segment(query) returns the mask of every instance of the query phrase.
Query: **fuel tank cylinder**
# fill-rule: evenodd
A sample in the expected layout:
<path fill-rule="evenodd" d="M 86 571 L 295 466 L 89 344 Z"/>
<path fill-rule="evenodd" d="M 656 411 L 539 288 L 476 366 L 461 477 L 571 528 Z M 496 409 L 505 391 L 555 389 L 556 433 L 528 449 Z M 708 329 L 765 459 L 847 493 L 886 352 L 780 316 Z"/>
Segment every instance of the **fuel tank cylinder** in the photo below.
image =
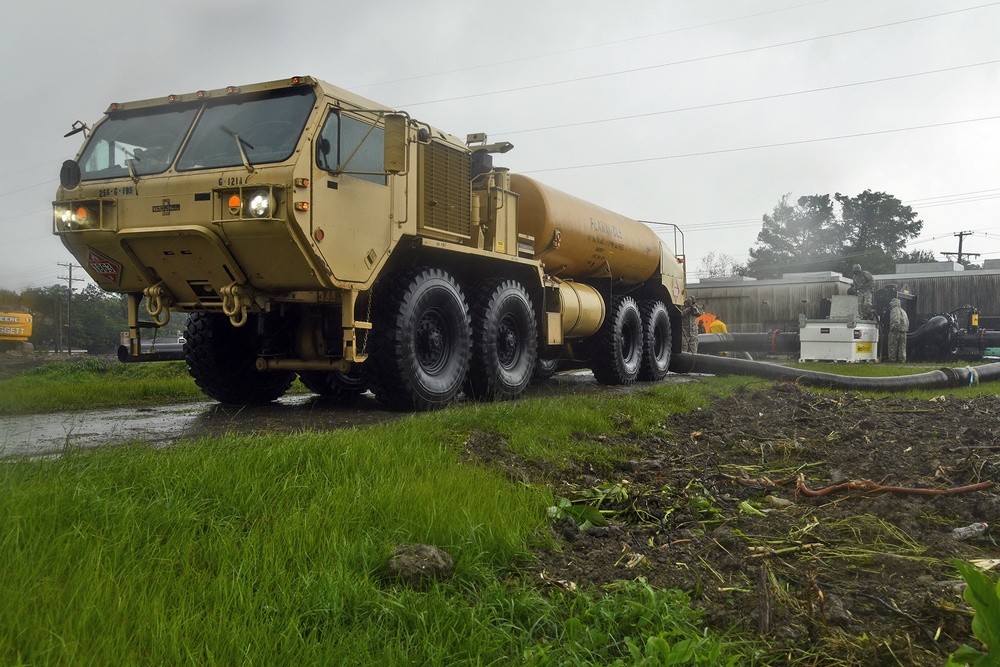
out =
<path fill-rule="evenodd" d="M 657 271 L 661 254 L 661 243 L 655 233 L 644 224 L 544 185 L 523 175 L 511 174 L 510 187 L 518 196 L 518 232 L 534 236 L 534 256 L 543 262 L 547 273 L 563 278 L 609 277 L 620 283 L 632 285 L 645 281 Z"/>

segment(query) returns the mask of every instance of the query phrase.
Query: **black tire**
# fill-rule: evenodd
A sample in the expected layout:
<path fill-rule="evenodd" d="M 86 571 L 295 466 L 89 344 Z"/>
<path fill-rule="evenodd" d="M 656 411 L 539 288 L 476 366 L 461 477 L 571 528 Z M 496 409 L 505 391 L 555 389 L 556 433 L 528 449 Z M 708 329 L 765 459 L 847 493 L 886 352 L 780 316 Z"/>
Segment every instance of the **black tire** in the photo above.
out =
<path fill-rule="evenodd" d="M 670 363 L 672 338 L 671 333 L 671 325 L 667 309 L 663 301 L 643 301 L 640 305 L 642 324 L 642 336 L 643 344 L 642 357 L 638 379 L 642 381 L 660 381 L 667 375 Z"/>
<path fill-rule="evenodd" d="M 394 275 L 375 297 L 369 357 L 364 365 L 367 384 L 378 400 L 390 408 L 428 410 L 441 407 L 455 400 L 461 391 L 467 374 L 471 352 L 471 332 L 467 305 L 461 289 L 451 275 L 441 269 L 415 268 Z"/>
<path fill-rule="evenodd" d="M 330 402 L 339 405 L 350 405 L 357 401 L 358 397 L 366 390 L 364 379 L 360 371 L 353 371 L 349 373 L 334 371 L 303 371 L 298 374 L 301 381 L 310 391 L 319 395 Z"/>
<path fill-rule="evenodd" d="M 497 279 L 483 282 L 477 286 L 471 297 L 472 353 L 465 389 L 468 396 L 477 400 L 511 400 L 517 398 L 529 385 L 534 371 L 537 354 L 537 324 L 531 299 L 521 284 L 512 280 Z"/>
<path fill-rule="evenodd" d="M 532 377 L 532 383 L 542 383 L 549 379 L 557 372 L 559 363 L 558 359 L 546 359 L 538 357 L 536 360 L 535 368 Z"/>
<path fill-rule="evenodd" d="M 275 371 L 261 372 L 256 370 L 255 363 L 258 354 L 257 315 L 249 315 L 247 323 L 243 327 L 237 328 L 232 326 L 227 316 L 217 313 L 194 313 L 189 317 L 186 329 L 184 349 L 190 375 L 206 395 L 224 404 L 231 405 L 251 405 L 268 403 L 280 397 L 288 390 L 296 374 L 290 371 Z"/>
<path fill-rule="evenodd" d="M 637 378 L 642 360 L 642 329 L 640 312 L 636 301 L 630 297 L 619 297 L 614 299 L 608 317 L 596 335 L 591 350 L 591 364 L 595 378 L 599 383 L 609 385 L 631 385 Z"/>

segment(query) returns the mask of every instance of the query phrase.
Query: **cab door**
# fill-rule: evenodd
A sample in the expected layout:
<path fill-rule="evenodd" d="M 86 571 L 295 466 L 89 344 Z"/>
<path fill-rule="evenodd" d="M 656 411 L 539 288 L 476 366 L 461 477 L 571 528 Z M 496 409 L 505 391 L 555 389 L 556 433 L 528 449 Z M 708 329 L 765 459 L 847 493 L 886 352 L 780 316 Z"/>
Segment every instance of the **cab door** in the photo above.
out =
<path fill-rule="evenodd" d="M 313 169 L 312 234 L 321 255 L 326 262 L 335 281 L 339 283 L 369 283 L 389 252 L 391 244 L 390 190 L 384 168 L 384 131 L 378 124 L 378 114 L 350 113 L 331 105 L 313 143 Z"/>

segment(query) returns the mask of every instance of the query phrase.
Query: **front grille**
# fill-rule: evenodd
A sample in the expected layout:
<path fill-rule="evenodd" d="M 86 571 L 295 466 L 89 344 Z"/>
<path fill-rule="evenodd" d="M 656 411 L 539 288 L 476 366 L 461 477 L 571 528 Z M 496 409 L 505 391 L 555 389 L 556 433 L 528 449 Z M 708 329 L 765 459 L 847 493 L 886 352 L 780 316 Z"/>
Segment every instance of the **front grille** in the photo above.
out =
<path fill-rule="evenodd" d="M 418 227 L 469 239 L 471 232 L 471 217 L 470 206 L 471 198 L 470 175 L 471 159 L 469 153 L 451 149 L 443 145 L 431 143 L 420 147 L 419 156 L 419 213 Z"/>

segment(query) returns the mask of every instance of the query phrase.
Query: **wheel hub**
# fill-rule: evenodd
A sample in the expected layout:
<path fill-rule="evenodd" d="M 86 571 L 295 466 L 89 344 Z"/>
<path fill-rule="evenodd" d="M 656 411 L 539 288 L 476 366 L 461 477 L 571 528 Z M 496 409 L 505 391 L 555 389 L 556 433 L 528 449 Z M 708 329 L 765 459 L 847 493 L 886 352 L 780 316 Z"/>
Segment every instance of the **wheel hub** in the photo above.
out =
<path fill-rule="evenodd" d="M 416 334 L 416 357 L 420 365 L 427 371 L 432 373 L 438 371 L 444 366 L 448 356 L 448 341 L 447 332 L 440 313 L 436 312 L 428 312 L 422 316 L 418 325 Z"/>

